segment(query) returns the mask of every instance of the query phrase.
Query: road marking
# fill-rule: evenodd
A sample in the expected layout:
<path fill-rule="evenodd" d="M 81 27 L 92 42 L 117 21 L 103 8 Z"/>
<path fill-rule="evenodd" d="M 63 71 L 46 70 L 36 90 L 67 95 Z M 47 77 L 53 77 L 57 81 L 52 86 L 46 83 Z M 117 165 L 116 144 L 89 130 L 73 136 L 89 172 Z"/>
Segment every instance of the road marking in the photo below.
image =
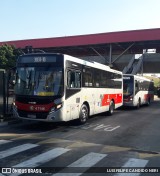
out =
<path fill-rule="evenodd" d="M 68 169 L 70 167 L 81 168 L 79 167 L 83 168 L 83 173 L 64 173 L 66 169 L 67 172 L 67 168 L 63 170 L 63 173 L 58 173 L 51 175 L 54 176 L 80 176 L 82 174 L 91 167 L 97 163 L 105 157 L 107 156 L 107 154 L 103 154 L 91 152 L 91 153 L 88 154 L 82 157 L 68 166 L 67 165 Z"/>
<path fill-rule="evenodd" d="M 25 161 L 14 166 L 12 167 L 36 167 L 40 164 L 39 163 L 43 164 L 41 163 L 48 162 L 50 160 L 55 158 L 65 153 L 71 149 L 60 148 L 56 148 L 54 149 L 53 149 L 44 153 L 41 154 L 37 156 Z"/>
<path fill-rule="evenodd" d="M 85 130 L 90 129 L 94 131 L 101 131 L 110 132 L 115 130 L 119 128 L 120 128 L 120 126 L 116 126 L 101 124 L 92 124 L 86 123 L 86 124 L 74 127 L 75 126 L 69 126 L 72 128 L 81 129 Z"/>
<path fill-rule="evenodd" d="M 5 144 L 11 142 L 10 140 L 0 140 L 0 145 L 3 144 Z"/>
<path fill-rule="evenodd" d="M 44 163 L 56 158 L 57 157 L 69 151 L 70 151 L 70 149 L 60 148 L 57 148 L 53 149 L 41 154 L 30 159 L 20 163 L 14 166 L 12 166 L 13 168 L 20 167 L 30 167 L 34 168 Z M 19 173 L 17 174 L 12 174 L 15 176 L 21 175 Z"/>
<path fill-rule="evenodd" d="M 130 168 L 134 167 L 143 168 L 147 165 L 148 161 L 148 160 L 139 159 L 131 158 L 122 166 L 122 168 L 125 167 L 132 167 Z M 115 176 L 138 176 L 142 173 L 117 173 L 119 174 L 115 174 Z"/>
<path fill-rule="evenodd" d="M 0 154 L 0 159 L 13 155 L 26 150 L 39 146 L 35 144 L 22 144 L 24 145 L 17 146 L 4 151 L 1 151 Z"/>
<path fill-rule="evenodd" d="M 117 126 L 113 127 L 110 125 L 106 125 L 103 124 L 99 125 L 93 129 L 94 131 L 101 130 L 101 129 L 105 131 L 112 131 L 120 127 L 121 126 Z"/>
<path fill-rule="evenodd" d="M 121 167 L 144 167 L 148 162 L 148 160 L 141 159 L 131 158 Z"/>
<path fill-rule="evenodd" d="M 90 167 L 94 165 L 108 155 L 106 154 L 101 154 L 92 152 L 84 156 L 67 167 Z"/>

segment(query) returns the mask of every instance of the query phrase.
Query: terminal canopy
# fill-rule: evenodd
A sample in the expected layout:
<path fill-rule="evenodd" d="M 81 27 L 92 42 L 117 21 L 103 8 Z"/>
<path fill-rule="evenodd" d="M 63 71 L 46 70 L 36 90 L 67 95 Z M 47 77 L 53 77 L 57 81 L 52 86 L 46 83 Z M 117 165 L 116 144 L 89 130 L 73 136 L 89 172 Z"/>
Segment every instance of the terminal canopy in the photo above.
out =
<path fill-rule="evenodd" d="M 160 63 L 160 59 L 159 55 L 160 51 L 160 28 L 156 29 L 149 29 L 139 30 L 125 31 L 104 33 L 84 35 L 62 37 L 37 39 L 33 39 L 14 41 L 0 42 L 0 46 L 4 44 L 9 44 L 14 45 L 18 48 L 20 48 L 25 51 L 26 46 L 31 46 L 35 49 L 40 49 L 46 52 L 59 53 L 67 54 L 84 59 L 88 60 L 92 60 L 109 65 L 119 70 L 123 70 L 125 66 L 127 66 L 131 59 L 137 54 L 145 54 L 143 61 L 143 73 L 159 73 Z M 147 55 L 148 51 L 155 51 Z"/>

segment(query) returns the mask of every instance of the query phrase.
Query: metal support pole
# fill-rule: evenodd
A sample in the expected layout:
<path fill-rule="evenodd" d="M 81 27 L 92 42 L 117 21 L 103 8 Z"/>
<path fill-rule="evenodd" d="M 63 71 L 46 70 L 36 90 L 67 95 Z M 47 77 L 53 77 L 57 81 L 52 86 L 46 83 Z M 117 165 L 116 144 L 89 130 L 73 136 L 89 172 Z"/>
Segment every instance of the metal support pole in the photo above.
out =
<path fill-rule="evenodd" d="M 111 67 L 112 63 L 112 44 L 110 44 L 110 48 L 109 59 L 109 64 Z"/>
<path fill-rule="evenodd" d="M 4 99 L 4 117 L 6 114 L 6 74 L 5 71 L 3 76 L 5 77 L 3 77 L 4 83 L 4 88 L 3 86 L 4 93 L 4 97 L 3 95 Z"/>
<path fill-rule="evenodd" d="M 142 57 L 142 62 L 141 75 L 143 76 L 144 67 L 143 63 L 144 65 L 144 60 L 145 54 L 143 54 Z"/>

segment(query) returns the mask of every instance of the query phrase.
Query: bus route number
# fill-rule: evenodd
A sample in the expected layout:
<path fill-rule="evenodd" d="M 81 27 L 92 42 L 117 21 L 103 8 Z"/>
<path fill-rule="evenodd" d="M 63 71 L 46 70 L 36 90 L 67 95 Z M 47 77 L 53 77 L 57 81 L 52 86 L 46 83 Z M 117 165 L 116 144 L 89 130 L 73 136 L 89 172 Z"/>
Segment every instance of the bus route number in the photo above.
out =
<path fill-rule="evenodd" d="M 46 62 L 46 57 L 34 57 L 34 62 L 38 63 L 45 62 Z"/>

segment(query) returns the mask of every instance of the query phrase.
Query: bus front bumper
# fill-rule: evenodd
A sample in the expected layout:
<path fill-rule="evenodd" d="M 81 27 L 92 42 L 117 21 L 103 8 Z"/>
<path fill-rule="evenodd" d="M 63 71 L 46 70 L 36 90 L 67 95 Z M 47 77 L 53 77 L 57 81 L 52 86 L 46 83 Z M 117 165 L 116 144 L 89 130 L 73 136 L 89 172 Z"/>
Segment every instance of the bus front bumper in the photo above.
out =
<path fill-rule="evenodd" d="M 27 112 L 18 112 L 16 106 L 13 106 L 13 117 L 20 119 L 31 120 L 37 121 L 52 122 L 56 122 L 65 121 L 62 118 L 62 113 L 61 109 L 58 110 L 54 112 L 46 113 L 47 114 L 40 113 L 40 116 Z"/>

